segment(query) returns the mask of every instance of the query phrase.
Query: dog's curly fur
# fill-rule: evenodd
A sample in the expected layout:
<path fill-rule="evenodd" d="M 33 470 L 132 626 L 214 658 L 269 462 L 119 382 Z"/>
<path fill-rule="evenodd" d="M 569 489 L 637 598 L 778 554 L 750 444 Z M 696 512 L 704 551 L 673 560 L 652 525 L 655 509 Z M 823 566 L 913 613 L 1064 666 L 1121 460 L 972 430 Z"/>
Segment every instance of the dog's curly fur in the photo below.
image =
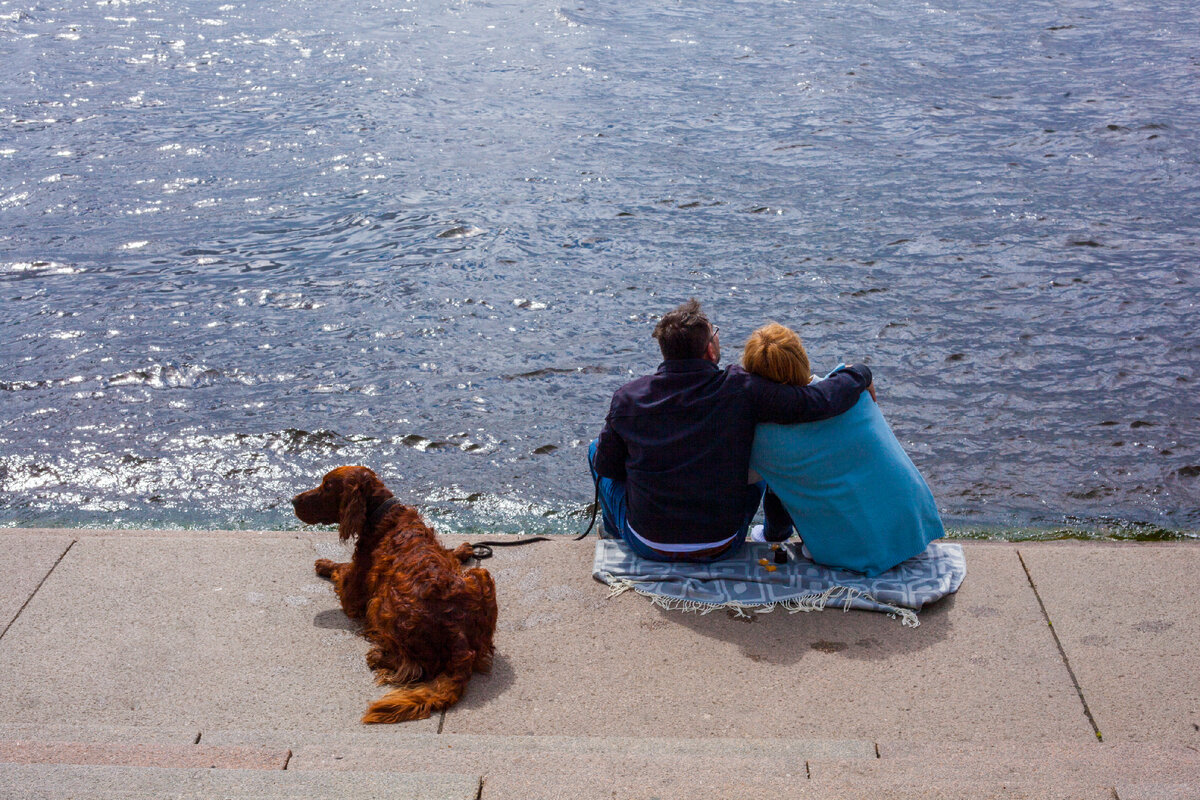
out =
<path fill-rule="evenodd" d="M 372 529 L 366 521 L 392 494 L 369 468 L 344 466 L 327 473 L 319 487 L 297 495 L 292 501 L 297 517 L 307 524 L 338 524 L 341 540 L 357 539 L 352 561 L 344 564 L 321 558 L 315 562 L 316 574 L 331 579 L 346 615 L 361 622 L 363 635 L 373 644 L 366 661 L 376 673 L 376 683 L 400 686 L 369 705 L 363 723 L 388 723 L 425 718 L 458 702 L 473 671 L 490 672 L 494 652 L 493 637 L 497 616 L 494 582 L 483 568 L 463 569 L 462 564 L 473 556 L 467 543 L 452 551 L 441 546 L 432 530 L 420 518 L 415 509 L 397 504 L 387 510 Z"/>

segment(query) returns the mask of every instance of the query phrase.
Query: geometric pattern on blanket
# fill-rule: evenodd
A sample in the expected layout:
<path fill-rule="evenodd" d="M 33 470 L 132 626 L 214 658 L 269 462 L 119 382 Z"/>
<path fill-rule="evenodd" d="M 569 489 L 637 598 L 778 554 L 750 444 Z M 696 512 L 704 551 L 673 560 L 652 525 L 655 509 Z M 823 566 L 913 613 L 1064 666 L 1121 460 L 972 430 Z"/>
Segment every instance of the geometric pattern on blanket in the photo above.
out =
<path fill-rule="evenodd" d="M 924 552 L 873 578 L 847 570 L 819 565 L 801 555 L 798 543 L 783 544 L 788 553 L 788 564 L 775 566 L 771 545 L 747 541 L 737 558 L 708 563 L 660 562 L 640 558 L 619 539 L 599 539 L 595 549 L 593 577 L 610 586 L 610 597 L 634 590 L 664 608 L 707 613 L 719 609 L 730 609 L 740 616 L 768 612 L 780 608 L 792 613 L 824 610 L 827 606 L 883 612 L 912 628 L 919 625 L 916 612 L 926 605 L 957 591 L 967 572 L 961 545 L 940 540 L 932 542 Z M 771 572 L 758 562 L 763 558 L 777 568 Z"/>

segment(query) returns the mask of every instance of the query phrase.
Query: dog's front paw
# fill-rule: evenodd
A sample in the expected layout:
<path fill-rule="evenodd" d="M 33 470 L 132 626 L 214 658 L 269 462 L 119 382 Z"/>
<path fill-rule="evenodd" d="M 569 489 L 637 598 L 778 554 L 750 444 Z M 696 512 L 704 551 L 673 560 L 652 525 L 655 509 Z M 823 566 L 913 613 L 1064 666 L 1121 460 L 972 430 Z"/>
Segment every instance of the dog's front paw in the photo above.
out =
<path fill-rule="evenodd" d="M 324 578 L 331 578 L 333 573 L 339 564 L 329 559 L 322 558 L 317 560 L 313 566 L 317 575 Z"/>

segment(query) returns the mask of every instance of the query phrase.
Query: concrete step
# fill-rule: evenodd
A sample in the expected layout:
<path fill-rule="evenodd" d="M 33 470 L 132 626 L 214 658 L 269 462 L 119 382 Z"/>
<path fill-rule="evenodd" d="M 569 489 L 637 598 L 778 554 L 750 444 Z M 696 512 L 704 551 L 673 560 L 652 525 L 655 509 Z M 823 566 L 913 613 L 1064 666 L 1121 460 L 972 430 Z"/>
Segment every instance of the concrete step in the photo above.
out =
<path fill-rule="evenodd" d="M 482 778 L 478 770 L 446 773 L 409 765 L 396 770 L 316 771 L 301 773 L 287 769 L 292 752 L 280 742 L 242 745 L 205 743 L 199 730 L 93 725 L 45 725 L 0 723 L 0 800 L 23 798 L 128 798 L 213 798 L 280 800 L 287 798 L 435 798 L 439 800 L 476 800 Z"/>
<path fill-rule="evenodd" d="M 255 731 L 217 730 L 203 731 L 83 726 L 0 725 L 0 773 L 18 774 L 17 787 L 22 779 L 16 762 L 48 769 L 40 774 L 49 789 L 70 789 L 74 767 L 105 766 L 145 769 L 134 789 L 189 791 L 195 767 L 210 766 L 212 775 L 241 772 L 246 781 L 225 783 L 230 797 L 249 797 L 268 789 L 288 795 L 299 776 L 349 776 L 345 792 L 382 774 L 401 792 L 425 777 L 468 779 L 483 800 L 557 798 L 572 800 L 713 796 L 759 800 L 766 795 L 806 798 L 975 798 L 1105 800 L 1157 800 L 1160 796 L 1200 800 L 1200 772 L 1200 753 L 1180 745 L 1093 742 L 872 742 L 860 740 L 714 738 L 525 736 L 405 733 L 402 726 L 377 726 L 336 733 L 291 730 Z M 319 784 L 300 789 L 306 796 L 321 797 Z M 288 775 L 275 782 L 251 775 Z M 157 774 L 172 767 L 176 778 Z M 220 785 L 205 786 L 203 791 L 223 791 Z"/>
<path fill-rule="evenodd" d="M 818 797 L 857 797 L 868 787 L 872 796 L 953 796 L 1019 798 L 1092 798 L 1110 800 L 1126 785 L 1126 793 L 1140 792 L 1139 797 L 1155 787 L 1200 786 L 1200 753 L 1186 747 L 1156 744 L 1081 742 L 918 743 L 880 743 L 880 758 L 874 761 L 810 761 L 810 786 Z"/>
<path fill-rule="evenodd" d="M 1040 784 L 1035 782 L 1001 782 L 938 778 L 930 777 L 921 781 L 869 780 L 858 779 L 839 783 L 813 783 L 791 795 L 802 800 L 909 800 L 916 798 L 923 800 L 1114 800 L 1113 788 L 1065 783 Z"/>
<path fill-rule="evenodd" d="M 237 800 L 477 800 L 481 779 L 477 775 L 455 774 L 378 772 L 297 772 L 278 770 L 215 769 L 27 764 L 0 764 L 0 797 L 4 800 L 45 800 L 118 798 L 122 800 L 210 800 L 215 797 Z"/>
<path fill-rule="evenodd" d="M 168 789 L 184 797 L 191 787 L 188 767 L 212 764 L 214 776 L 241 766 L 242 782 L 226 777 L 221 785 L 201 784 L 195 794 L 221 790 L 231 797 L 255 796 L 267 790 L 290 792 L 293 784 L 264 782 L 263 766 L 277 766 L 285 756 L 287 782 L 294 776 L 347 776 L 346 781 L 370 781 L 371 774 L 401 775 L 411 783 L 413 771 L 441 776 L 483 776 L 485 798 L 612 798 L 614 793 L 629 797 L 691 797 L 703 791 L 729 797 L 761 797 L 764 791 L 778 791 L 794 781 L 806 782 L 808 759 L 874 760 L 876 745 L 865 741 L 785 740 L 406 734 L 397 726 L 376 726 L 338 734 L 298 731 L 205 731 L 63 726 L 0 725 L 0 757 L 7 752 L 9 761 L 40 762 L 41 771 L 22 770 L 19 764 L 0 765 L 0 775 L 10 776 L 0 794 L 29 780 L 41 781 L 44 796 L 74 796 L 75 790 L 89 786 L 90 765 L 142 770 L 122 773 L 95 772 L 98 789 L 78 796 L 99 797 L 117 786 L 106 779 L 136 775 L 133 798 Z M 303 792 L 318 798 L 320 787 L 302 785 Z M 174 777 L 165 769 L 176 758 Z M 481 778 L 474 777 L 477 792 Z"/>
<path fill-rule="evenodd" d="M 0 722 L 0 741 L 31 741 L 54 742 L 163 744 L 191 744 L 199 741 L 201 732 L 199 728 L 129 726 L 98 724 L 51 724 Z"/>
<path fill-rule="evenodd" d="M 279 770 L 285 769 L 291 754 L 285 749 L 258 747 L 224 747 L 204 745 L 186 745 L 164 744 L 151 745 L 132 743 L 122 744 L 74 742 L 8 741 L 0 740 L 0 763 L 21 764 L 64 764 L 138 766 L 172 768 L 201 768 Z"/>
<path fill-rule="evenodd" d="M 233 746 L 198 744 L 201 732 L 193 730 L 88 726 L 0 724 L 0 762 L 12 764 L 64 764 L 144 767 L 284 770 L 291 755 L 286 747 L 253 745 Z"/>
<path fill-rule="evenodd" d="M 383 741 L 373 731 L 333 735 L 321 734 L 277 736 L 273 734 L 220 732 L 206 733 L 204 740 L 231 746 L 274 746 L 285 739 L 293 753 L 292 770 L 322 770 L 395 769 L 402 765 L 420 764 L 423 769 L 460 772 L 472 767 L 483 773 L 483 800 L 558 798 L 565 800 L 610 800 L 614 798 L 674 798 L 715 797 L 754 800 L 786 793 L 808 781 L 806 764 L 810 759 L 875 760 L 875 744 L 865 741 L 706 738 L 523 736 L 447 734 L 436 735 L 394 734 Z"/>
<path fill-rule="evenodd" d="M 1200 800 L 1200 783 L 1194 782 L 1187 783 L 1149 783 L 1143 782 L 1118 784 L 1116 788 L 1117 800 Z"/>
<path fill-rule="evenodd" d="M 556 755 L 601 756 L 618 756 L 636 753 L 655 758 L 695 757 L 708 758 L 766 758 L 801 763 L 808 759 L 877 759 L 878 753 L 874 742 L 863 740 L 752 738 L 581 736 L 536 735 L 444 734 L 406 733 L 401 726 L 363 726 L 356 730 L 334 733 L 293 730 L 265 731 L 216 730 L 203 732 L 201 742 L 212 745 L 233 746 L 286 747 L 298 757 L 310 753 L 352 752 L 359 750 L 393 749 L 399 752 L 432 756 L 440 752 L 471 753 L 524 754 L 547 753 Z"/>
<path fill-rule="evenodd" d="M 293 755 L 289 770 L 356 770 L 417 764 L 435 771 L 479 770 L 484 776 L 483 800 L 502 798 L 588 800 L 614 797 L 657 798 L 713 796 L 759 800 L 765 796 L 832 798 L 988 797 L 1035 800 L 1054 798 L 1112 800 L 1117 781 L 1157 781 L 1155 785 L 1200 784 L 1200 755 L 1186 748 L 1136 744 L 1104 745 L 1098 742 L 968 743 L 882 744 L 851 740 L 716 739 L 393 734 L 382 740 L 375 731 L 340 734 L 260 733 L 217 731 L 205 734 L 203 741 L 229 746 L 277 747 L 286 742 Z"/>
<path fill-rule="evenodd" d="M 1160 782 L 1192 781 L 1200 786 L 1200 752 L 1183 744 L 1122 742 L 1104 743 L 1093 741 L 1071 742 L 1035 742 L 1027 743 L 998 741 L 989 743 L 879 742 L 880 758 L 874 764 L 844 762 L 823 765 L 821 771 L 844 774 L 850 771 L 867 778 L 872 772 L 883 771 L 892 776 L 929 774 L 930 768 L 945 764 L 976 779 L 1003 780 L 1075 781 L 1083 783 Z"/>

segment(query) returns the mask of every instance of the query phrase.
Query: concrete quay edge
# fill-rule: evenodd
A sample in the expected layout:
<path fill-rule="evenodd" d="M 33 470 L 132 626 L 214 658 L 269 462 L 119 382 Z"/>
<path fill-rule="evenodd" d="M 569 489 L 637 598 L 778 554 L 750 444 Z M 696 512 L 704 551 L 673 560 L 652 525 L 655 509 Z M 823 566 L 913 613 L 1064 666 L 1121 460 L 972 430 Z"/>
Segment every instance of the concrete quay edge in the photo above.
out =
<path fill-rule="evenodd" d="M 631 594 L 613 599 L 590 576 L 593 540 L 504 549 L 484 564 L 496 579 L 501 608 L 495 671 L 474 677 L 461 704 L 418 724 L 365 728 L 356 719 L 378 693 L 363 660 L 366 647 L 325 583 L 311 573 L 312 560 L 345 552 L 332 531 L 165 531 L 0 529 L 0 724 L 0 788 L 31 777 L 64 790 L 91 769 L 158 770 L 180 778 L 206 759 L 235 786 L 238 772 L 448 774 L 455 791 L 476 784 L 478 797 L 680 796 L 714 789 L 729 797 L 781 790 L 802 797 L 842 797 L 874 785 L 885 798 L 924 782 L 949 796 L 1200 797 L 1200 680 L 1191 667 L 1200 655 L 1196 587 L 1200 543 L 965 542 L 969 575 L 958 595 L 922 611 L 916 631 L 866 611 L 760 615 L 749 624 L 718 613 L 702 616 L 664 611 Z M 563 790 L 585 778 L 602 791 Z M 468 537 L 445 536 L 450 547 Z"/>

